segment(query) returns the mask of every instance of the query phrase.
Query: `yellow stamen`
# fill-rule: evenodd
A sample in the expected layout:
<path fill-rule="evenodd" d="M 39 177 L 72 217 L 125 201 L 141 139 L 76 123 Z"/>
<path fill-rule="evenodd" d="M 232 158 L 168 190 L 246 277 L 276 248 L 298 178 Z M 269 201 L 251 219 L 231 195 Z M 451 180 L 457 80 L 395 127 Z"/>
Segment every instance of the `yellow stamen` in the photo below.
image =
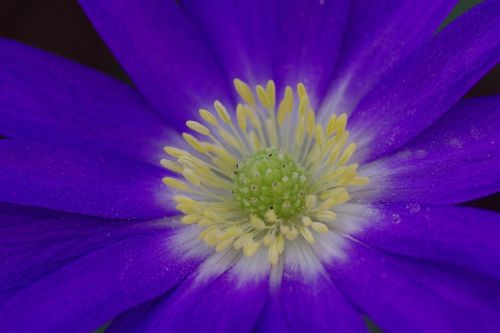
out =
<path fill-rule="evenodd" d="M 214 104 L 214 106 L 219 116 L 223 121 L 223 122 L 227 124 L 231 124 L 232 122 L 228 112 L 224 105 L 220 102 L 219 101 L 215 101 Z"/>
<path fill-rule="evenodd" d="M 202 119 L 206 121 L 208 123 L 215 126 L 218 125 L 218 121 L 217 120 L 213 115 L 212 113 L 205 109 L 201 109 L 200 108 L 199 113 Z"/>
<path fill-rule="evenodd" d="M 186 122 L 187 127 L 196 132 L 202 135 L 208 136 L 210 134 L 210 130 L 199 122 L 190 120 Z"/>
<path fill-rule="evenodd" d="M 189 187 L 184 183 L 174 178 L 169 177 L 165 177 L 164 179 L 163 177 L 163 182 L 168 186 L 173 188 L 186 191 L 189 190 Z"/>
<path fill-rule="evenodd" d="M 289 86 L 285 87 L 282 99 L 277 101 L 276 84 L 271 80 L 252 89 L 244 82 L 236 78 L 233 83 L 241 99 L 235 110 L 228 110 L 219 100 L 214 102 L 214 113 L 203 108 L 198 111 L 203 124 L 193 120 L 185 122 L 191 132 L 182 134 L 188 148 L 164 147 L 170 159 L 161 159 L 160 164 L 180 178 L 166 177 L 162 180 L 167 186 L 186 195 L 173 195 L 177 209 L 185 215 L 180 219 L 183 224 L 196 224 L 203 228 L 198 237 L 217 251 L 242 251 L 245 256 L 253 256 L 262 246 L 266 247 L 269 263 L 276 266 L 286 249 L 286 242 L 304 240 L 309 243 L 314 243 L 318 234 L 335 232 L 336 207 L 350 201 L 350 187 L 367 185 L 369 178 L 358 175 L 358 165 L 349 162 L 356 150 L 356 143 L 348 143 L 347 114 L 331 115 L 326 123 L 318 122 L 304 83 L 298 83 L 295 89 Z"/>
<path fill-rule="evenodd" d="M 251 106 L 255 106 L 255 99 L 252 92 L 250 88 L 247 84 L 242 81 L 236 78 L 233 82 L 236 89 L 239 94 L 246 103 Z"/>
<path fill-rule="evenodd" d="M 160 164 L 167 169 L 176 173 L 181 173 L 182 171 L 182 166 L 179 164 L 173 161 L 165 159 L 161 159 L 163 160 L 160 160 Z"/>

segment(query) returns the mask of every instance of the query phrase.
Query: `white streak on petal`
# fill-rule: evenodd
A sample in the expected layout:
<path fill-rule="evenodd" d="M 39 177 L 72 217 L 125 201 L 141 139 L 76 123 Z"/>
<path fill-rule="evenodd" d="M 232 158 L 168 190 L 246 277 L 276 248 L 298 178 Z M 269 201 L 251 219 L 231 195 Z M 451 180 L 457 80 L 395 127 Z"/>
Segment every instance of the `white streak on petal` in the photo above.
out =
<path fill-rule="evenodd" d="M 194 225 L 186 226 L 182 225 L 182 226 L 176 228 L 174 232 L 175 234 L 167 240 L 167 245 L 174 253 L 178 253 L 182 258 L 189 259 L 195 259 L 204 258 L 208 256 L 213 252 L 213 248 L 207 246 L 205 243 L 198 239 L 198 236 L 201 230 L 200 226 Z M 174 223 L 176 222 L 168 222 L 170 223 Z M 181 222 L 176 223 L 178 224 Z"/>
<path fill-rule="evenodd" d="M 210 279 L 219 276 L 231 268 L 239 260 L 241 256 L 241 252 L 231 249 L 223 251 L 214 253 L 207 258 L 198 269 L 196 279 L 199 283 Z"/>
<path fill-rule="evenodd" d="M 314 281 L 318 274 L 325 274 L 323 267 L 311 245 L 304 240 L 299 239 L 288 243 L 287 242 L 284 258 L 284 275 L 289 274 L 295 276 L 301 276 L 306 283 Z"/>
<path fill-rule="evenodd" d="M 240 256 L 230 273 L 234 274 L 236 278 L 237 277 L 240 287 L 249 282 L 256 282 L 268 276 L 269 275 L 271 266 L 268 260 L 267 255 L 267 249 L 260 248 L 252 257 Z"/>
<path fill-rule="evenodd" d="M 246 283 L 257 282 L 268 276 L 270 271 L 270 265 L 267 256 L 267 249 L 260 249 L 257 253 L 250 257 L 243 256 L 240 250 L 228 249 L 228 250 L 212 254 L 200 267 L 197 273 L 197 281 L 200 282 L 216 277 L 229 270 L 230 277 L 233 277 L 237 288 L 243 287 Z"/>
<path fill-rule="evenodd" d="M 336 208 L 337 217 L 334 221 L 329 223 L 329 226 L 335 233 L 352 235 L 360 232 L 370 225 L 370 223 L 375 219 L 377 212 L 372 205 L 361 203 L 347 203 Z"/>
<path fill-rule="evenodd" d="M 331 88 L 323 103 L 318 111 L 319 121 L 323 122 L 327 120 L 333 113 L 340 114 L 344 113 L 350 114 L 356 105 L 349 105 L 354 103 L 349 101 L 345 94 L 346 90 L 349 85 L 351 80 L 351 76 L 346 76 L 343 80 L 339 82 L 336 86 Z"/>

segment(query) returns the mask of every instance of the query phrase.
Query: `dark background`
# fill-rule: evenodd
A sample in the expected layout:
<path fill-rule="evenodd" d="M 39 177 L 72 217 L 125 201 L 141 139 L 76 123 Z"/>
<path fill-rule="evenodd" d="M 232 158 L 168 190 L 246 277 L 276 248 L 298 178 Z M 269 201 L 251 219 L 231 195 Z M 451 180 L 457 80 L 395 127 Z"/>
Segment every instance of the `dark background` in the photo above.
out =
<path fill-rule="evenodd" d="M 46 50 L 51 51 L 68 58 L 98 69 L 122 80 L 128 81 L 127 76 L 95 31 L 76 1 L 68 0 L 0 0 L 0 36 L 9 37 Z M 469 91 L 466 97 L 473 97 L 500 94 L 500 66 L 497 66 Z M 476 200 L 466 204 L 474 206 L 500 211 L 500 193 L 480 200 Z M 479 0 L 461 0 L 444 25 L 475 4 Z"/>

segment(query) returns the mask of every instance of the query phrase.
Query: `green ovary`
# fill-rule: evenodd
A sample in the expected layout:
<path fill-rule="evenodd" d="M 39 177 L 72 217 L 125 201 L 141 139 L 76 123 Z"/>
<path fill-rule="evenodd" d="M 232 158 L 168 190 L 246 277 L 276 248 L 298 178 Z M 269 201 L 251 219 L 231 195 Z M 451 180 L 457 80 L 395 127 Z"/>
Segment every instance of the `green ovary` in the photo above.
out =
<path fill-rule="evenodd" d="M 233 178 L 234 184 L 234 194 L 237 201 L 245 211 L 262 219 L 268 210 L 273 210 L 279 219 L 290 219 L 295 217 L 303 211 L 305 206 L 305 199 L 308 192 L 309 182 L 307 181 L 306 172 L 289 154 L 282 152 L 275 148 L 266 148 L 256 152 L 237 165 Z"/>

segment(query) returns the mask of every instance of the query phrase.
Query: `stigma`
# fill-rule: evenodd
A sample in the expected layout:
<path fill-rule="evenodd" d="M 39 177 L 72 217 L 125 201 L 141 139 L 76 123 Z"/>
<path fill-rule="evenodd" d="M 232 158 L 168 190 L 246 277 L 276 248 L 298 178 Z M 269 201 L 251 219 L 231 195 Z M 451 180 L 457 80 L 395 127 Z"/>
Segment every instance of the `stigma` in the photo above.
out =
<path fill-rule="evenodd" d="M 318 234 L 335 231 L 336 208 L 350 200 L 349 188 L 368 184 L 368 178 L 357 176 L 358 164 L 349 162 L 356 149 L 356 143 L 348 143 L 347 114 L 332 114 L 325 124 L 318 123 L 304 84 L 300 83 L 294 89 L 288 85 L 283 91 L 281 100 L 277 103 L 275 83 L 270 79 L 265 86 L 259 85 L 252 89 L 240 79 L 234 79 L 234 86 L 241 101 L 231 113 L 220 101 L 215 101 L 212 110 L 204 109 L 199 110 L 199 121 L 191 120 L 186 123 L 190 131 L 182 134 L 186 144 L 184 149 L 169 146 L 164 149 L 170 158 L 161 160 L 161 165 L 175 174 L 175 177 L 164 177 L 163 182 L 174 191 L 173 198 L 177 204 L 176 208 L 183 214 L 181 221 L 185 224 L 197 224 L 202 227 L 199 238 L 217 251 L 232 249 L 240 251 L 246 256 L 252 256 L 260 249 L 265 248 L 270 263 L 274 265 L 278 263 L 289 242 L 300 241 L 314 243 Z"/>

